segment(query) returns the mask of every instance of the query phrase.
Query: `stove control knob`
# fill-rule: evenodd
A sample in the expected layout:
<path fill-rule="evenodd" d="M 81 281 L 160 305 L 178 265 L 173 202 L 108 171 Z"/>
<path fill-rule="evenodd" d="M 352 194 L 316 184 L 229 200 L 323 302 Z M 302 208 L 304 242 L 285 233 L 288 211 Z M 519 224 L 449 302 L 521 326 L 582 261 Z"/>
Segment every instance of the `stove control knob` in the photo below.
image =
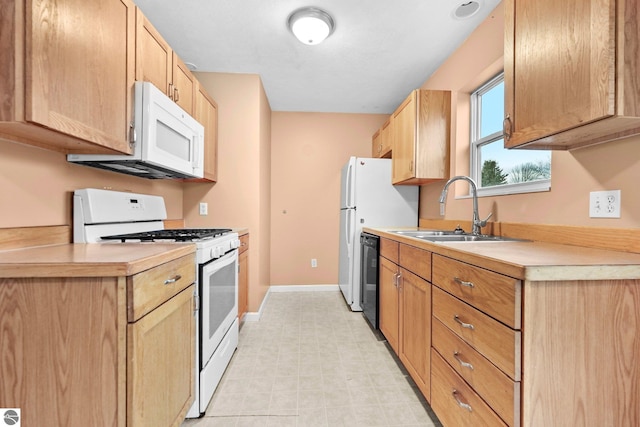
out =
<path fill-rule="evenodd" d="M 210 251 L 210 257 L 211 259 L 215 258 L 215 248 L 211 248 Z"/>
<path fill-rule="evenodd" d="M 240 240 L 238 239 L 233 239 L 231 242 L 231 248 L 234 249 L 239 247 L 240 245 Z"/>
<path fill-rule="evenodd" d="M 224 253 L 224 248 L 219 246 L 217 247 L 216 248 L 216 255 L 217 257 L 221 257 Z"/>

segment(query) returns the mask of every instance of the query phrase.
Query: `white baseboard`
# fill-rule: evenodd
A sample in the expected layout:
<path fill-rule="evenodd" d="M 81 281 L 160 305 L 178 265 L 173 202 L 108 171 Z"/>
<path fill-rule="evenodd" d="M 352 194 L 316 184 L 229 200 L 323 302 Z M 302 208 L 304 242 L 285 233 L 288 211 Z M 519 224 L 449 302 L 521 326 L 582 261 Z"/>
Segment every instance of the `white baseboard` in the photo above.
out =
<path fill-rule="evenodd" d="M 335 291 L 339 291 L 339 285 L 271 285 L 262 302 L 258 312 L 246 312 L 241 320 L 245 322 L 259 321 L 263 312 L 265 304 L 269 297 L 270 293 L 285 292 L 316 292 Z"/>

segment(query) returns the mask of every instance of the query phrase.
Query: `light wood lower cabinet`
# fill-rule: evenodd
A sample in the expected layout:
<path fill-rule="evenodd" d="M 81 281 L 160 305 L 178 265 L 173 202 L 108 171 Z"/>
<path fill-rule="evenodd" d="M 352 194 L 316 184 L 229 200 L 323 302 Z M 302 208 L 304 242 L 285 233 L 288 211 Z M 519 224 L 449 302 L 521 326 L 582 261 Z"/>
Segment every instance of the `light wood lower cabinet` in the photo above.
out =
<path fill-rule="evenodd" d="M 239 236 L 240 243 L 238 264 L 239 272 L 238 283 L 239 281 L 238 298 L 238 318 L 241 322 L 244 315 L 248 310 L 249 271 L 249 233 Z"/>
<path fill-rule="evenodd" d="M 391 347 L 398 355 L 401 361 L 427 400 L 430 400 L 430 358 L 431 336 L 431 283 L 414 273 L 421 273 L 430 278 L 431 270 L 431 253 L 408 245 L 381 239 L 381 250 L 379 279 L 380 283 L 379 297 L 380 329 Z M 398 265 L 390 259 L 398 259 Z"/>
<path fill-rule="evenodd" d="M 133 276 L 125 277 L 0 278 L 0 383 L 0 406 L 21 408 L 22 426 L 91 426 L 179 426 L 193 401 L 194 333 L 195 323 L 193 301 L 195 270 L 195 255 L 188 255 Z M 132 296 L 142 285 L 148 285 L 139 305 Z M 166 296 L 150 306 L 145 305 L 158 291 Z M 145 314 L 135 317 L 144 305 L 148 308 Z"/>
<path fill-rule="evenodd" d="M 399 258 L 399 243 L 381 237 L 380 242 L 379 273 L 379 326 L 380 330 L 395 353 L 399 353 L 399 309 L 398 276 L 399 271 L 397 263 Z"/>
<path fill-rule="evenodd" d="M 431 284 L 425 280 L 401 267 L 400 272 L 400 328 L 401 334 L 400 359 L 420 390 L 428 401 L 430 400 L 430 358 L 431 336 Z"/>
<path fill-rule="evenodd" d="M 431 405 L 444 426 L 477 425 L 541 426 L 558 425 L 629 426 L 640 425 L 640 368 L 637 362 L 640 358 L 640 280 L 565 280 L 543 281 L 519 280 L 451 258 L 433 255 L 433 303 Z"/>
<path fill-rule="evenodd" d="M 397 279 L 399 271 L 397 264 L 385 258 L 380 257 L 379 261 L 379 326 L 380 330 L 395 353 L 399 354 L 399 297 Z"/>
<path fill-rule="evenodd" d="M 432 364 L 432 397 L 431 404 L 434 411 L 444 426 L 456 427 L 461 426 L 484 426 L 489 427 L 506 425 L 483 400 L 442 358 L 438 352 L 434 350 Z"/>

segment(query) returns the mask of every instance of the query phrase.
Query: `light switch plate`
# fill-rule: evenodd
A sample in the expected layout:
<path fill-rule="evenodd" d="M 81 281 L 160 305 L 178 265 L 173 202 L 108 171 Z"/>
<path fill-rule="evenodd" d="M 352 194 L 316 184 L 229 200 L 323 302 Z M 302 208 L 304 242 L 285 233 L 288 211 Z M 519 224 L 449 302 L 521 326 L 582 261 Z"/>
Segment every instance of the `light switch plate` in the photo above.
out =
<path fill-rule="evenodd" d="M 620 218 L 621 204 L 621 190 L 610 190 L 608 191 L 598 191 L 590 192 L 589 214 L 591 218 Z"/>
<path fill-rule="evenodd" d="M 199 213 L 201 216 L 205 216 L 208 215 L 208 203 L 204 202 L 201 202 L 199 205 Z"/>

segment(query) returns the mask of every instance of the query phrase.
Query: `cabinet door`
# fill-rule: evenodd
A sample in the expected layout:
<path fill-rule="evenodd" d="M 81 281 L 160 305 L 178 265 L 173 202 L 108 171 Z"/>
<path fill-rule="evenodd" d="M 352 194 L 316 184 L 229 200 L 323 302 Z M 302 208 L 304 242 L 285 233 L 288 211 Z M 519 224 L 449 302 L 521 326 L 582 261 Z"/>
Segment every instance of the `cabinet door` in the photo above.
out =
<path fill-rule="evenodd" d="M 398 270 L 397 265 L 383 257 L 379 257 L 379 326 L 381 331 L 394 351 L 399 354 L 399 310 L 398 303 L 397 274 Z"/>
<path fill-rule="evenodd" d="M 194 113 L 196 85 L 196 79 L 186 65 L 174 52 L 173 55 L 173 70 L 172 74 L 173 90 L 172 99 L 189 114 L 193 115 Z"/>
<path fill-rule="evenodd" d="M 205 141 L 204 158 L 204 175 L 203 180 L 213 182 L 217 182 L 217 116 L 217 103 L 210 97 L 202 86 L 197 84 L 195 112 L 194 118 L 204 126 L 204 137 Z"/>
<path fill-rule="evenodd" d="M 173 68 L 172 70 L 173 52 L 169 45 L 152 25 L 144 15 L 140 9 L 136 9 L 136 80 L 150 82 L 159 89 L 171 97 L 173 96 L 173 88 L 171 87 Z"/>
<path fill-rule="evenodd" d="M 129 124 L 132 118 L 132 91 L 134 79 L 135 43 L 135 6 L 131 0 L 109 0 L 88 2 L 84 0 L 60 0 L 55 2 L 27 0 L 26 39 L 26 97 L 25 114 L 26 120 L 93 143 L 125 153 L 130 153 L 128 138 L 129 134 Z"/>
<path fill-rule="evenodd" d="M 615 113 L 616 76 L 615 45 L 615 0 L 568 2 L 559 2 L 554 0 L 526 1 L 506 0 L 505 5 L 505 115 L 505 132 L 512 135 L 504 139 L 506 147 L 512 147 L 610 116 Z"/>
<path fill-rule="evenodd" d="M 401 343 L 399 356 L 405 367 L 412 377 L 427 400 L 430 401 L 430 358 L 431 336 L 431 284 L 401 267 L 400 290 Z"/>
<path fill-rule="evenodd" d="M 372 157 L 377 158 L 381 157 L 381 152 L 382 148 L 381 141 L 381 130 L 377 130 L 372 137 Z"/>
<path fill-rule="evenodd" d="M 194 400 L 194 381 L 195 321 L 193 306 L 194 284 L 187 288 L 136 322 L 128 324 L 127 331 L 128 342 L 127 381 L 128 386 L 127 401 L 127 426 L 179 426 Z"/>
<path fill-rule="evenodd" d="M 398 108 L 392 117 L 393 127 L 392 181 L 394 183 L 398 183 L 415 177 L 415 136 L 416 116 L 415 109 L 416 107 L 415 90 Z"/>
<path fill-rule="evenodd" d="M 390 119 L 388 119 L 383 125 L 381 129 L 381 150 L 380 157 L 390 158 L 392 153 L 392 142 L 393 138 L 392 133 L 392 128 Z"/>

